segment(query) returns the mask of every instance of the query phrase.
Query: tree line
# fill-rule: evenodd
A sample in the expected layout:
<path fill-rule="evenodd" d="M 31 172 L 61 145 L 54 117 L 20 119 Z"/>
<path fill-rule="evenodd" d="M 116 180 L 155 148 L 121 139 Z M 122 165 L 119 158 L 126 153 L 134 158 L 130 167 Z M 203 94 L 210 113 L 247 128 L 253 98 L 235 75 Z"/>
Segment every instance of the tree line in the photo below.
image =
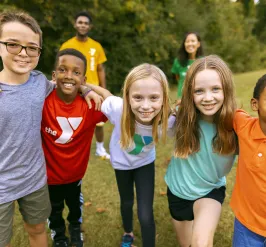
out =
<path fill-rule="evenodd" d="M 222 57 L 230 66 L 233 72 L 242 72 L 264 68 L 266 64 L 266 47 L 265 43 L 266 33 L 266 0 L 261 0 L 256 6 L 252 0 L 242 0 L 235 2 L 228 0 L 79 0 L 71 1 L 49 0 L 3 0 L 0 4 L 0 11 L 11 9 L 18 9 L 26 11 L 34 17 L 39 23 L 43 32 L 43 49 L 38 68 L 49 76 L 53 68 L 55 55 L 62 43 L 76 34 L 73 26 L 75 13 L 86 9 L 92 16 L 94 28 L 90 31 L 90 36 L 101 43 L 105 50 L 108 59 L 106 66 L 108 88 L 115 92 L 120 91 L 125 76 L 132 67 L 144 62 L 156 64 L 171 78 L 171 67 L 185 33 L 191 31 L 197 31 L 201 36 L 205 54 L 216 54 Z"/>

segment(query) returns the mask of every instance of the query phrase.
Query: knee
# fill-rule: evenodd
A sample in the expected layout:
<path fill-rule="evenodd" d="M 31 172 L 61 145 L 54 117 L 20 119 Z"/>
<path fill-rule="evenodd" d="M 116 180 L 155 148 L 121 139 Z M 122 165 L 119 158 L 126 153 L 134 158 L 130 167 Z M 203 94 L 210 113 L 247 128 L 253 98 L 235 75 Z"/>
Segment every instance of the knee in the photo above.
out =
<path fill-rule="evenodd" d="M 28 232 L 29 235 L 38 235 L 42 234 L 46 231 L 45 227 L 45 223 L 36 224 L 34 225 L 25 223 L 25 227 L 27 232 Z"/>
<path fill-rule="evenodd" d="M 133 208 L 134 201 L 132 200 L 129 200 L 121 202 L 121 208 L 124 209 L 129 209 Z"/>
<path fill-rule="evenodd" d="M 154 225 L 154 219 L 152 211 L 151 213 L 145 213 L 139 212 L 138 215 L 140 224 L 142 227 Z"/>

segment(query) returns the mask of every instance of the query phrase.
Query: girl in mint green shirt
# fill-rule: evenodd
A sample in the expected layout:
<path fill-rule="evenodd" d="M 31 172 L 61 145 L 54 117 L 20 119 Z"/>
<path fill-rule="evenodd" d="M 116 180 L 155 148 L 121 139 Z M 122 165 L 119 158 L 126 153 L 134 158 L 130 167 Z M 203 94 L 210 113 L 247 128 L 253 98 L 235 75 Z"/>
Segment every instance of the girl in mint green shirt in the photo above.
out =
<path fill-rule="evenodd" d="M 233 116 L 236 109 L 236 103 L 234 93 L 234 89 L 231 71 L 225 63 L 217 56 L 211 55 L 197 60 L 192 64 L 187 73 L 183 91 L 183 97 L 177 112 L 176 119 L 176 137 L 174 155 L 169 164 L 165 178 L 168 188 L 167 192 L 169 207 L 177 237 L 180 246 L 198 246 L 198 242 L 205 246 L 213 246 L 213 237 L 220 217 L 222 204 L 225 198 L 226 182 L 225 176 L 230 170 L 234 162 L 237 146 L 237 142 L 235 134 L 233 130 Z"/>
<path fill-rule="evenodd" d="M 177 58 L 175 58 L 171 71 L 175 76 L 176 77 L 178 89 L 177 94 L 177 98 L 180 99 L 182 95 L 182 90 L 185 77 L 188 69 L 195 60 L 197 58 L 203 55 L 203 49 L 201 44 L 201 40 L 200 36 L 196 33 L 192 32 L 186 34 L 181 46 L 179 50 Z"/>

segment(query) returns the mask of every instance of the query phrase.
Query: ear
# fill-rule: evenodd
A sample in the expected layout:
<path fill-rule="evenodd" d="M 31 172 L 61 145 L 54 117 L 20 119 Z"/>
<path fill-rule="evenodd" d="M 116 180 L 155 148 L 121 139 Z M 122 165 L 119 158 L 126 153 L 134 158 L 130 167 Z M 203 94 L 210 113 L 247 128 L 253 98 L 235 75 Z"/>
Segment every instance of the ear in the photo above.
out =
<path fill-rule="evenodd" d="M 56 82 L 56 72 L 54 70 L 52 73 L 52 80 Z"/>
<path fill-rule="evenodd" d="M 252 98 L 250 102 L 252 110 L 254 111 L 258 111 L 258 100 L 254 98 Z"/>
<path fill-rule="evenodd" d="M 199 48 L 201 46 L 201 42 L 198 42 L 198 44 L 197 48 Z"/>
<path fill-rule="evenodd" d="M 84 78 L 82 82 L 81 83 L 82 85 L 86 85 L 87 79 L 87 77 L 85 75 Z"/>

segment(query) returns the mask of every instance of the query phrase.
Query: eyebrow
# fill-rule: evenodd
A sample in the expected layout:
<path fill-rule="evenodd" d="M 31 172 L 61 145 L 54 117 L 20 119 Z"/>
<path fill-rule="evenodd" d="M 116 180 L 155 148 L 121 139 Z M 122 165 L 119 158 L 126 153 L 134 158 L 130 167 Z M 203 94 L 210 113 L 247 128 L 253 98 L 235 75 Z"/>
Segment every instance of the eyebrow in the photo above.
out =
<path fill-rule="evenodd" d="M 8 41 L 6 42 L 10 41 L 17 42 L 15 43 L 20 43 L 20 41 L 16 39 L 10 38 L 6 40 Z M 39 45 L 34 42 L 28 42 L 28 44 L 30 44 L 38 46 Z"/>

